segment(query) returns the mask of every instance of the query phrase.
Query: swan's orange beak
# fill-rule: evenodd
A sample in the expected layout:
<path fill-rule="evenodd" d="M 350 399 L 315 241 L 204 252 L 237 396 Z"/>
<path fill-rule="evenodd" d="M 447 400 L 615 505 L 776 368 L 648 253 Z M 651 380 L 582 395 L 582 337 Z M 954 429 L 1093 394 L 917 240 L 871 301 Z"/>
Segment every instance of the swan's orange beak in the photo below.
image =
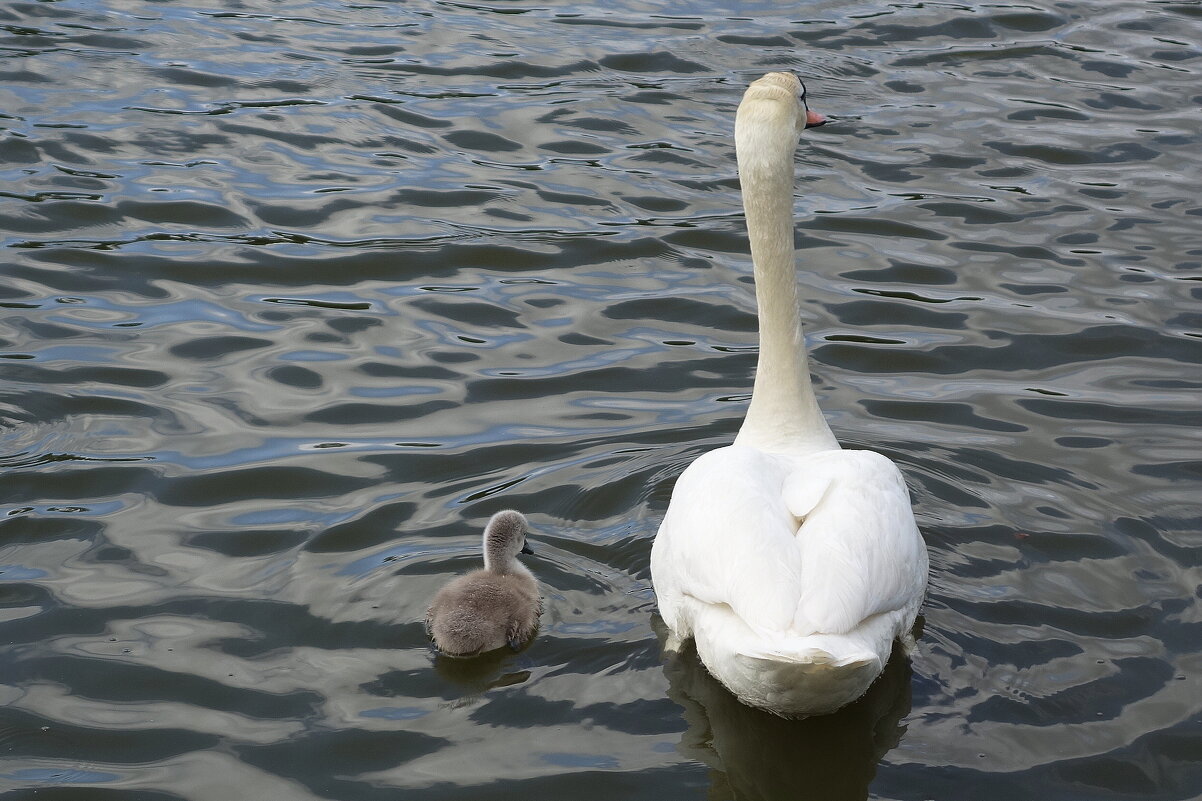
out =
<path fill-rule="evenodd" d="M 807 108 L 806 111 L 806 119 L 805 128 L 817 127 L 826 124 L 829 120 L 824 116 L 818 113 L 811 111 Z"/>

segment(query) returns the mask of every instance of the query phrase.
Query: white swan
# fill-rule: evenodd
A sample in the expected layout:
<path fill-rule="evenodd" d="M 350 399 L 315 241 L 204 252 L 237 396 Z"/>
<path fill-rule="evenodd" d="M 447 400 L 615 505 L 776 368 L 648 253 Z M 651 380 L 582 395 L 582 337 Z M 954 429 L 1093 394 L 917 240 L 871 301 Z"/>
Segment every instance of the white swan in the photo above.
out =
<path fill-rule="evenodd" d="M 801 129 L 824 121 L 806 108 L 804 85 L 790 73 L 770 73 L 750 84 L 738 109 L 735 125 L 736 152 L 753 262 L 760 327 L 760 347 L 751 403 L 734 444 L 702 455 L 680 475 L 653 547 L 650 566 L 661 615 L 671 632 L 670 650 L 692 636 L 704 666 L 743 702 L 789 718 L 831 712 L 862 695 L 886 665 L 895 638 L 912 648 L 911 630 L 927 584 L 928 558 L 899 469 L 887 458 L 871 451 L 841 450 L 824 419 L 812 390 L 799 314 L 793 250 L 793 156 Z"/>

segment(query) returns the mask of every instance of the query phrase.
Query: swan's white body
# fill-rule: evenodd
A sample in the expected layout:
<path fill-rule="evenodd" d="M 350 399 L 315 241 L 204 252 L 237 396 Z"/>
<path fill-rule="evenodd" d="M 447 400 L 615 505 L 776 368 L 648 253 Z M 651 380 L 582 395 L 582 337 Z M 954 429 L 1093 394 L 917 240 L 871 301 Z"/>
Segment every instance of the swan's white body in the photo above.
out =
<path fill-rule="evenodd" d="M 681 474 L 653 546 L 651 568 L 660 611 L 673 636 L 672 646 L 692 636 L 704 666 L 743 702 L 789 717 L 828 713 L 861 696 L 882 671 L 895 639 L 907 641 L 926 587 L 928 558 L 899 469 L 887 458 L 871 451 L 841 450 L 822 415 L 811 387 L 799 313 L 793 254 L 793 154 L 808 111 L 798 96 L 801 82 L 787 73 L 771 73 L 749 86 L 736 117 L 736 149 L 753 260 L 760 325 L 760 352 L 750 408 L 734 444 L 702 455 Z"/>

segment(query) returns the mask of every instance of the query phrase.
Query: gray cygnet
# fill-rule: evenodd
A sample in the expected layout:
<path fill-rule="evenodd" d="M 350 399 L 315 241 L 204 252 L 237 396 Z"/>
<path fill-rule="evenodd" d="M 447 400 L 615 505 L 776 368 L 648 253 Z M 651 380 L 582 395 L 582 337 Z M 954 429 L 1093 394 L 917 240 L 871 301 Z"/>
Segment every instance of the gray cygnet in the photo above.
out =
<path fill-rule="evenodd" d="M 507 646 L 516 651 L 533 637 L 543 607 L 536 580 L 529 570 L 516 559 L 519 553 L 534 554 L 526 541 L 527 519 L 517 511 L 505 510 L 492 515 L 483 534 L 484 568 L 453 579 L 437 592 L 427 612 L 426 626 L 438 649 L 446 655 L 463 657 L 475 655 Z"/>

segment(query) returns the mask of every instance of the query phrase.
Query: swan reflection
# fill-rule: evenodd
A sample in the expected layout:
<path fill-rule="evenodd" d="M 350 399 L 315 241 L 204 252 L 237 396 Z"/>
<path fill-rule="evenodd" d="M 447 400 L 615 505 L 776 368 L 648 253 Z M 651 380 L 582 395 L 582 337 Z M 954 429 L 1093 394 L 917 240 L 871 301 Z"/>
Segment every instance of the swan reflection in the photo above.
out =
<path fill-rule="evenodd" d="M 865 799 L 880 759 L 899 742 L 906 728 L 900 722 L 910 710 L 910 663 L 897 648 L 879 678 L 859 700 L 831 714 L 791 721 L 742 704 L 704 669 L 691 643 L 665 664 L 669 696 L 684 708 L 689 727 L 680 740 L 679 752 L 712 767 L 711 799 L 737 799 L 741 801 L 779 801 L 783 799 L 811 798 L 836 801 Z"/>

